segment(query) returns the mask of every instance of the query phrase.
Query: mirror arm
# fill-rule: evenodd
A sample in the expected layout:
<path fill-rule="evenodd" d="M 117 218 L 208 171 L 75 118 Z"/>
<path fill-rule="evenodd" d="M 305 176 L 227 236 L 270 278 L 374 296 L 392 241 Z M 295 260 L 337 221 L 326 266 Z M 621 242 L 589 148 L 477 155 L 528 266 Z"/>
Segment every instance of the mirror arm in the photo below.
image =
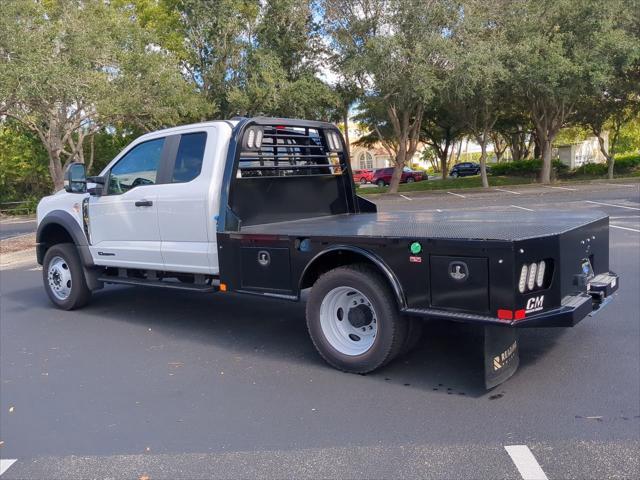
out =
<path fill-rule="evenodd" d="M 87 177 L 87 183 L 93 183 L 103 185 L 106 183 L 106 178 L 103 176 L 91 176 Z"/>

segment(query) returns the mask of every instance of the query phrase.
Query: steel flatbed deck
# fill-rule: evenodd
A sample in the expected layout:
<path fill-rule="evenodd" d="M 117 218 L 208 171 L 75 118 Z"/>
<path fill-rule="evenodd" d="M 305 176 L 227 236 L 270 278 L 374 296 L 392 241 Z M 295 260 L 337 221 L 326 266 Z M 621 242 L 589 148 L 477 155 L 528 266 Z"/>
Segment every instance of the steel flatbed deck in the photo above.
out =
<path fill-rule="evenodd" d="M 462 240 L 519 241 L 556 235 L 606 219 L 606 214 L 598 212 L 531 212 L 523 213 L 475 211 L 456 211 L 454 212 L 384 212 L 336 215 L 240 227 L 240 234 L 252 234 L 303 237 L 362 237 L 414 239 L 419 238 Z"/>

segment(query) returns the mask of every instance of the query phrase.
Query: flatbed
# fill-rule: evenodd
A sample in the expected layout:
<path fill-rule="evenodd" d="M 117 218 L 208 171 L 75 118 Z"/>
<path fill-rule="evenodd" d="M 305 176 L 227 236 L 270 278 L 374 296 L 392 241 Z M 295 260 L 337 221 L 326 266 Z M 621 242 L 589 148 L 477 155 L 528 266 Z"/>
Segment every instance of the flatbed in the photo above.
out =
<path fill-rule="evenodd" d="M 198 124 L 154 132 L 137 139 L 96 177 L 86 178 L 83 164 L 71 164 L 65 175 L 65 191 L 42 200 L 38 208 L 37 258 L 42 265 L 45 290 L 55 305 L 66 310 L 84 306 L 93 292 L 110 283 L 197 291 L 256 295 L 298 302 L 307 289 L 306 320 L 311 339 L 322 357 L 332 366 L 351 373 L 372 372 L 410 350 L 419 341 L 424 318 L 469 323 L 485 329 L 485 385 L 492 387 L 512 376 L 518 366 L 517 330 L 526 327 L 571 327 L 609 302 L 619 285 L 618 276 L 609 270 L 609 227 L 607 215 L 590 212 L 502 212 L 480 211 L 417 212 L 378 212 L 375 204 L 357 194 L 344 141 L 336 126 L 321 122 L 260 117 Z"/>

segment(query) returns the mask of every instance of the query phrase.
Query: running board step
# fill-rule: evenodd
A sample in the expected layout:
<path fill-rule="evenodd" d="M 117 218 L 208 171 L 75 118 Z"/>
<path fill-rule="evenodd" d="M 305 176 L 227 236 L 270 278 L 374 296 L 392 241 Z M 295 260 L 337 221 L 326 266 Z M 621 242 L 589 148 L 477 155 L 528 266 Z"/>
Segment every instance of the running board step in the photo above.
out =
<path fill-rule="evenodd" d="M 204 292 L 216 292 L 220 289 L 216 286 L 204 285 L 198 285 L 174 282 L 168 282 L 156 280 L 151 280 L 117 277 L 103 276 L 98 278 L 99 281 L 106 283 L 119 284 L 165 288 L 181 290 Z"/>

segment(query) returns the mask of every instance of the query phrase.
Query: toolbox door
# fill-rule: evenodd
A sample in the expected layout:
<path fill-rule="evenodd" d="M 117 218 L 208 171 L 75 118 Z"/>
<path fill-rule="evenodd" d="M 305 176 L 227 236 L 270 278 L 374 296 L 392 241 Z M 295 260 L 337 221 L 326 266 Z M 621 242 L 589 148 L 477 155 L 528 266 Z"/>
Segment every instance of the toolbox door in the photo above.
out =
<path fill-rule="evenodd" d="M 288 248 L 251 246 L 251 247 L 240 247 L 241 277 L 241 288 L 245 290 L 254 290 L 284 293 L 288 293 L 292 292 L 291 283 L 290 253 Z"/>

